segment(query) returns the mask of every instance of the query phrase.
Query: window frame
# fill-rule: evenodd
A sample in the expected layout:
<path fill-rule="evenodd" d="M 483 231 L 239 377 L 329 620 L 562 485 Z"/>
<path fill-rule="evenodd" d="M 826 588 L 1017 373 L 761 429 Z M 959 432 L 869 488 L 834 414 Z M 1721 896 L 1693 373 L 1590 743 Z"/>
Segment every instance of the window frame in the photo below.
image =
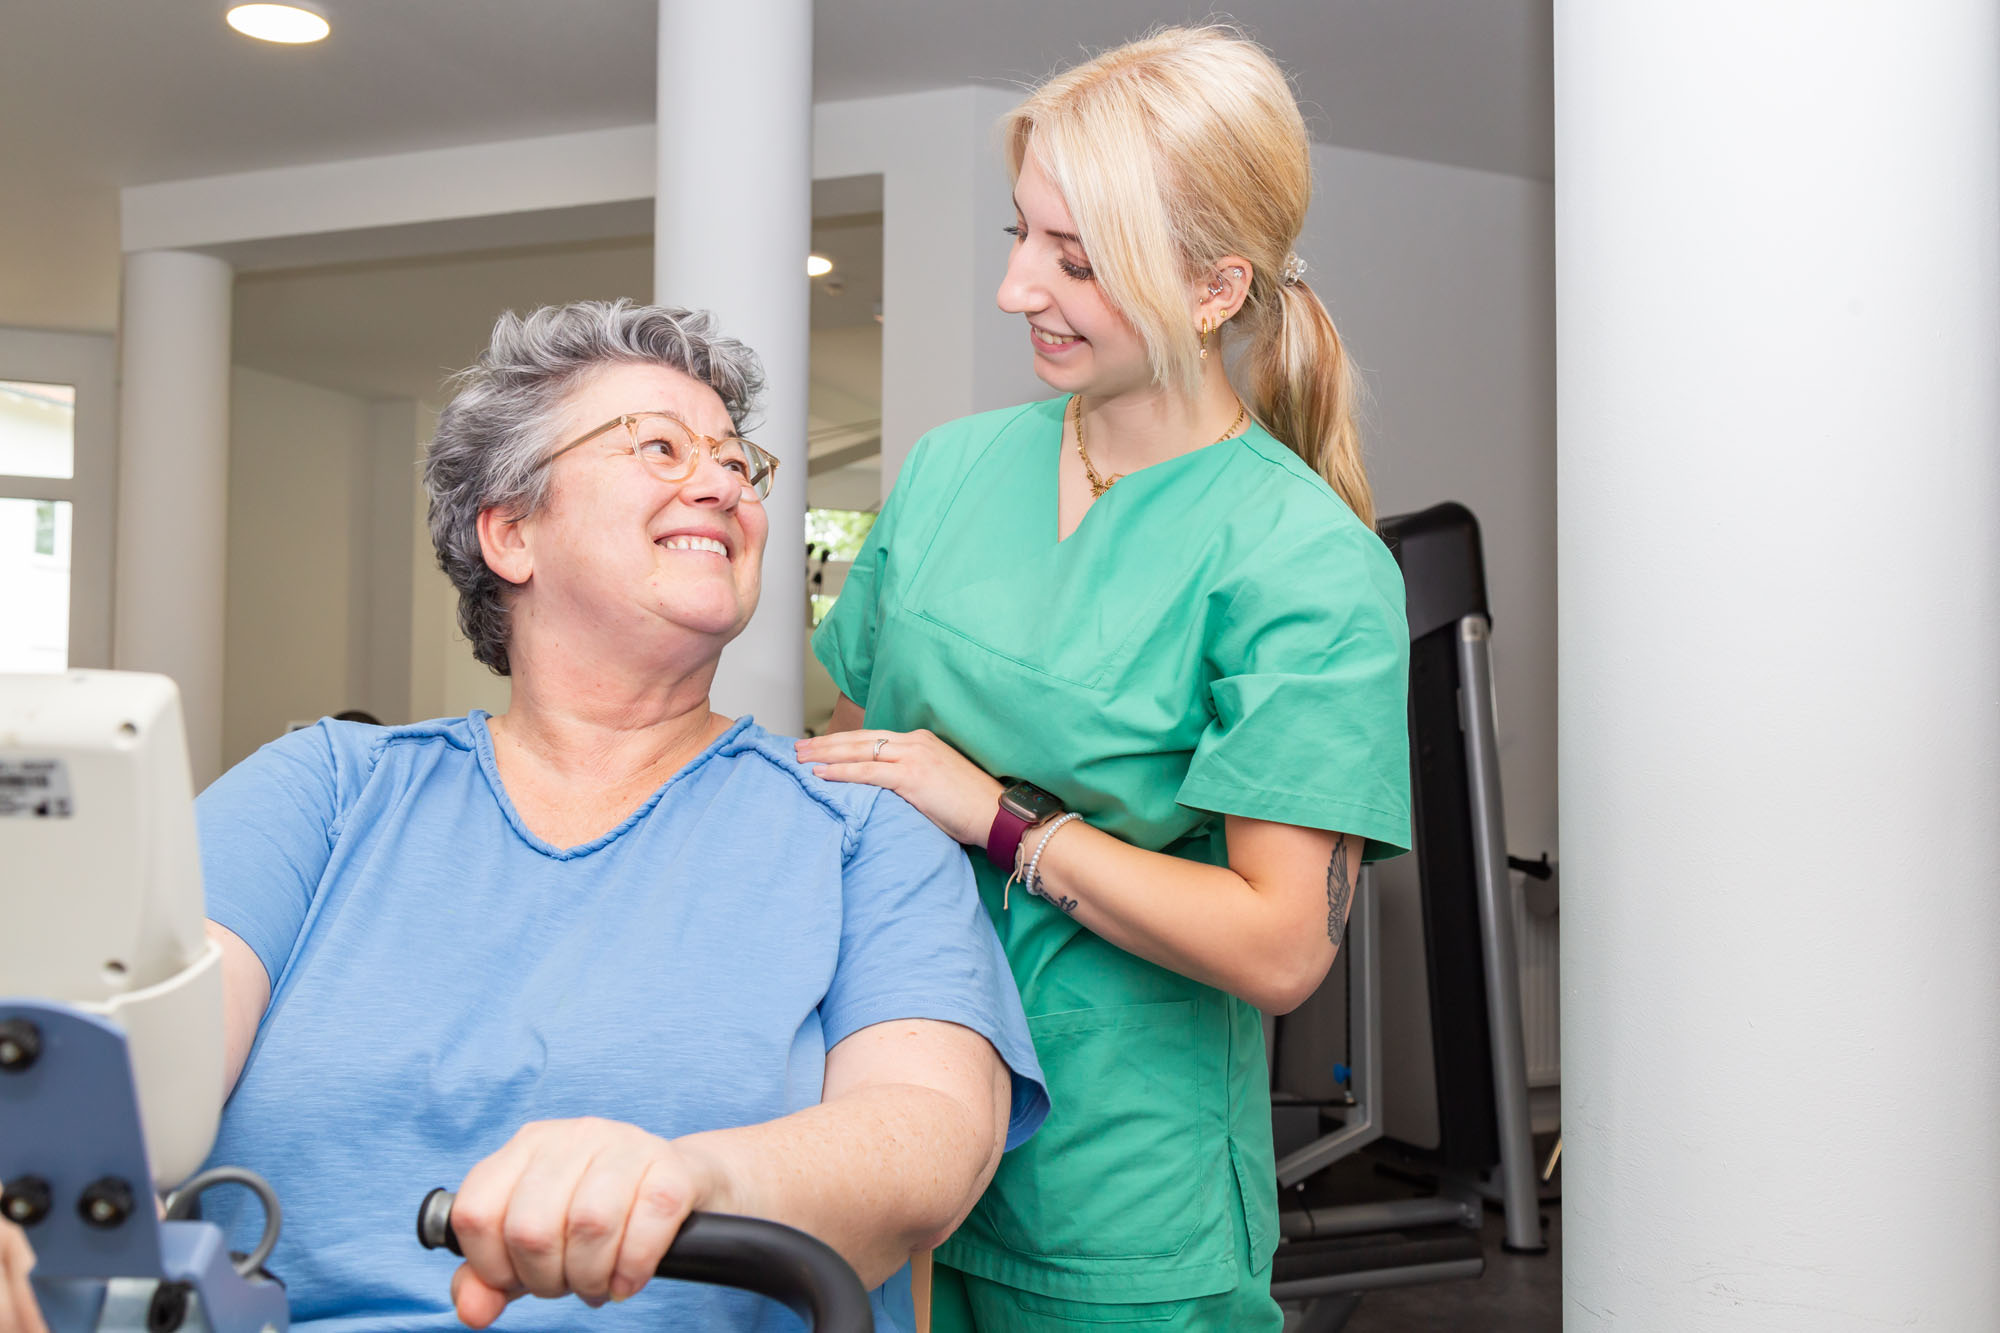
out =
<path fill-rule="evenodd" d="M 77 394 L 71 478 L 30 477 L 0 474 L 0 496 L 45 501 L 68 501 L 72 508 L 68 662 L 72 668 L 109 668 L 112 663 L 113 583 L 115 556 L 117 442 L 117 378 L 115 338 L 107 334 L 87 334 L 0 327 L 0 379 L 71 385 Z"/>

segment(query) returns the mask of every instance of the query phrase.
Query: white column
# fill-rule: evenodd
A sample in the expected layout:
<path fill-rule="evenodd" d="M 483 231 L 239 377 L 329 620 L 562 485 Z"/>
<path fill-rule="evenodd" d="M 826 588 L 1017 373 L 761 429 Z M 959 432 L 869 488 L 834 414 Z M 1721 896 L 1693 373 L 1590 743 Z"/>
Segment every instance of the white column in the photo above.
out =
<path fill-rule="evenodd" d="M 812 0 L 661 0 L 658 30 L 658 163 L 653 298 L 663 304 L 714 310 L 724 332 L 749 344 L 762 359 L 768 380 L 763 409 L 751 435 L 783 460 L 776 486 L 766 505 L 770 525 L 759 610 L 743 636 L 725 653 L 713 695 L 720 712 L 754 712 L 762 726 L 793 735 L 802 727 L 806 608 L 804 533 L 810 288 L 804 270 L 811 234 Z"/>
<path fill-rule="evenodd" d="M 2000 10 L 1986 0 L 1862 3 L 1819 0 L 1560 0 L 1555 8 L 1559 374 L 1560 777 L 1564 851 L 1565 1330 L 1844 1330 L 1989 1328 L 2000 1299 L 2000 877 L 2000 174 Z"/>
<path fill-rule="evenodd" d="M 356 452 L 351 526 L 352 556 L 350 572 L 348 698 L 388 723 L 408 722 L 412 672 L 412 560 L 428 557 L 434 570 L 434 552 L 427 538 L 413 551 L 413 534 L 428 511 L 416 506 L 418 465 L 428 433 L 425 413 L 413 399 L 376 401 L 368 406 L 368 446 Z"/>
<path fill-rule="evenodd" d="M 166 673 L 180 686 L 195 790 L 213 780 L 221 771 L 226 531 L 233 270 L 221 260 L 187 251 L 130 252 L 124 259 L 120 352 L 121 370 L 113 660 L 118 668 Z"/>

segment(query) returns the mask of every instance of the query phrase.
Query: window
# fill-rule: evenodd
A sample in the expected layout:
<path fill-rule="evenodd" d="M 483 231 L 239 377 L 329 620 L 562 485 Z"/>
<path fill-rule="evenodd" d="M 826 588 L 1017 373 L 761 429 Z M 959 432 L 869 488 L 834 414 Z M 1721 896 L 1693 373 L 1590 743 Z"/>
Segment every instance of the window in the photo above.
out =
<path fill-rule="evenodd" d="M 0 380 L 0 475 L 68 479 L 74 476 L 75 388 L 70 385 Z"/>
<path fill-rule="evenodd" d="M 72 507 L 69 501 L 0 498 L 0 672 L 61 672 L 69 666 L 69 633 Z"/>
<path fill-rule="evenodd" d="M 110 666 L 115 386 L 115 354 L 109 337 L 0 328 L 0 672 L 52 672 L 75 666 Z"/>
<path fill-rule="evenodd" d="M 810 623 L 816 627 L 834 604 L 845 577 L 875 521 L 877 514 L 871 511 L 822 508 L 807 508 L 805 516 L 808 568 L 807 576 L 811 607 Z"/>
<path fill-rule="evenodd" d="M 69 665 L 70 547 L 71 506 L 69 501 L 26 497 L 0 499 L 0 672 L 61 672 Z M 74 471 L 74 386 L 17 381 L 0 381 L 0 473 L 16 478 L 70 479 Z"/>

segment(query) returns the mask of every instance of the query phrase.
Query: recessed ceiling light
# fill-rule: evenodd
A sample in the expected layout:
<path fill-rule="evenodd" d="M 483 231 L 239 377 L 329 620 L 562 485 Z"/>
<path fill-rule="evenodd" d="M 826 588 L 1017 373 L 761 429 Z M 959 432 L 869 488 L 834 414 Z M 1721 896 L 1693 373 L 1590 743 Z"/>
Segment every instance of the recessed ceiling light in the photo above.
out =
<path fill-rule="evenodd" d="M 807 274 L 809 278 L 818 278 L 831 272 L 834 266 L 830 258 L 817 254 L 809 254 L 806 265 Z"/>
<path fill-rule="evenodd" d="M 269 42 L 287 44 L 304 44 L 320 41 L 329 35 L 331 25 L 318 6 L 306 3 L 247 3 L 233 5 L 227 10 L 226 20 L 232 28 L 250 37 Z"/>

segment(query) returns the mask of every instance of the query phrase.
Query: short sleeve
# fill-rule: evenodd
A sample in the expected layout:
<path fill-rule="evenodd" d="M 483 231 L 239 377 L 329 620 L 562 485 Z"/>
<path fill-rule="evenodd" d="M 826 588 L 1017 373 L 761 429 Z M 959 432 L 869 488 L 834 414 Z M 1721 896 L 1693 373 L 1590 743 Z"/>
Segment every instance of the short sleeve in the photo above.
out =
<path fill-rule="evenodd" d="M 1213 601 L 1204 651 L 1213 677 L 1209 690 L 1212 719 L 1200 739 L 1176 800 L 1192 808 L 1363 836 L 1368 861 L 1399 854 L 1410 847 L 1409 749 L 1407 736 L 1408 640 L 1402 581 L 1393 559 L 1373 534 L 1350 522 L 1306 525 L 1302 533 L 1261 544 L 1255 568 L 1241 571 Z"/>
<path fill-rule="evenodd" d="M 863 1027 L 904 1018 L 956 1022 L 988 1038 L 1013 1076 L 1007 1148 L 1028 1139 L 1046 1116 L 1050 1104 L 1015 983 L 1002 948 L 976 892 L 972 872 L 962 849 L 898 796 L 884 791 L 873 804 L 844 868 L 842 933 L 836 970 L 819 1008 L 828 1049 Z"/>
<path fill-rule="evenodd" d="M 207 916 L 243 939 L 260 958 L 274 985 L 291 954 L 329 859 L 340 807 L 340 771 L 329 722 L 293 732 L 262 747 L 207 788 L 196 801 Z"/>
<path fill-rule="evenodd" d="M 887 609 L 881 602 L 887 592 L 886 575 L 900 512 L 909 506 L 924 440 L 919 440 L 908 456 L 892 490 L 846 576 L 834 605 L 814 632 L 810 647 L 843 695 L 866 708 L 879 628 Z"/>

